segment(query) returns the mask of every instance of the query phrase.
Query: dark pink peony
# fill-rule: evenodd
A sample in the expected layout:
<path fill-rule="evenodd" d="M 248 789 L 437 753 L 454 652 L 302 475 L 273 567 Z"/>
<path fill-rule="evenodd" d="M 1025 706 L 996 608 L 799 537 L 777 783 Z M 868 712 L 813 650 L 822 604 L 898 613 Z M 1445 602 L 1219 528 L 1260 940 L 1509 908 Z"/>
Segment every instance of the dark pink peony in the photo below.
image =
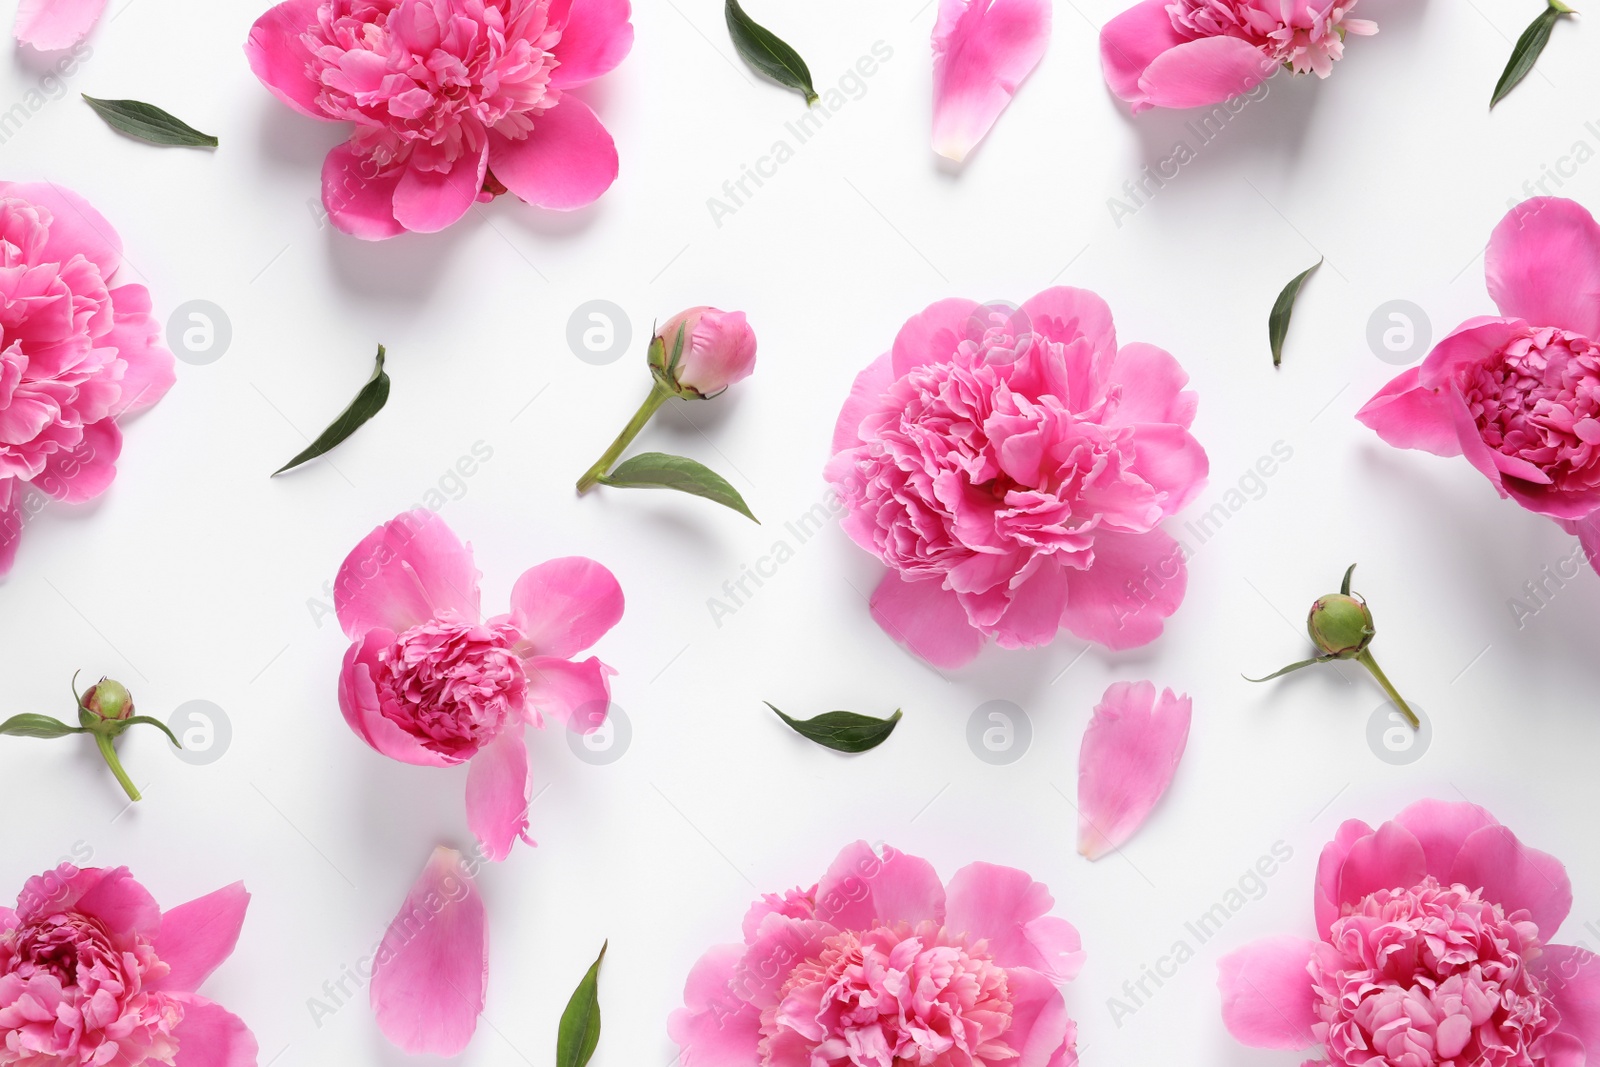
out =
<path fill-rule="evenodd" d="M 1183 598 L 1187 575 L 1179 544 L 1158 527 L 1199 492 L 1208 471 L 1207 455 L 1189 432 L 1197 401 L 1178 362 L 1163 350 L 1140 342 L 1118 347 L 1109 308 L 1086 290 L 1054 287 L 1011 312 L 953 298 L 933 305 L 903 326 L 891 349 L 859 375 L 837 423 L 827 475 L 848 509 L 844 529 L 890 568 L 872 596 L 872 615 L 886 631 L 935 666 L 956 667 L 975 657 L 987 634 L 1007 648 L 1043 646 L 1062 629 L 1119 650 L 1153 641 Z"/>

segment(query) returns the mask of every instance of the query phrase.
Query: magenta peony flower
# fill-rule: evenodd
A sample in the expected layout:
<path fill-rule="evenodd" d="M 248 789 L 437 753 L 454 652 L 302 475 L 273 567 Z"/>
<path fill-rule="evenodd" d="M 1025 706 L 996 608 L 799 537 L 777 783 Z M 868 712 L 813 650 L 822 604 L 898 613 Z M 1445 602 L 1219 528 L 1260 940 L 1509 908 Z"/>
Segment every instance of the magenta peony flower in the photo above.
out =
<path fill-rule="evenodd" d="M 565 92 L 609 72 L 626 56 L 633 42 L 629 0 L 285 0 L 256 21 L 245 47 L 252 70 L 277 97 L 308 117 L 357 124 L 350 141 L 330 151 L 323 168 L 323 203 L 337 228 L 370 241 L 409 231 L 436 232 L 461 218 L 473 204 L 507 191 L 536 206 L 568 211 L 594 202 L 619 173 L 615 144 L 591 108 Z"/>
<path fill-rule="evenodd" d="M 576 556 L 553 560 L 526 571 L 512 589 L 510 613 L 485 620 L 481 614 L 477 572 L 470 552 L 435 513 L 415 509 L 377 528 L 352 551 L 340 568 L 335 585 L 335 607 L 342 629 L 351 640 L 339 681 L 339 704 L 350 727 L 376 751 L 405 763 L 448 767 L 470 761 L 466 800 L 469 824 L 492 860 L 504 860 L 518 837 L 526 838 L 531 781 L 523 728 L 550 714 L 583 734 L 601 728 L 608 714 L 612 669 L 594 657 L 577 663 L 573 658 L 610 630 L 622 616 L 625 598 L 612 572 L 592 560 Z"/>
<path fill-rule="evenodd" d="M 15 911 L 0 907 L 0 1066 L 23 1067 L 78 1065 L 101 1067 L 255 1067 L 257 1051 L 255 1038 L 238 1018 L 195 991 L 234 950 L 250 896 L 238 882 L 165 913 L 126 869 L 81 869 L 65 864 L 26 882 Z"/>
<path fill-rule="evenodd" d="M 657 332 L 662 354 L 669 359 L 677 352 L 676 363 L 662 368 L 662 375 L 681 393 L 700 399 L 714 396 L 753 374 L 756 358 L 756 338 L 743 312 L 727 312 L 701 305 L 672 316 Z M 685 335 L 681 351 L 676 347 L 679 331 Z"/>
<path fill-rule="evenodd" d="M 0 576 L 11 569 L 26 516 L 23 510 L 25 488 L 30 485 L 57 499 L 77 503 L 99 496 L 111 485 L 122 441 L 116 419 L 156 403 L 174 383 L 174 359 L 161 344 L 147 289 L 133 284 L 110 287 L 123 255 L 120 242 L 110 224 L 78 195 L 52 184 L 0 183 Z"/>
<path fill-rule="evenodd" d="M 1007 648 L 1042 646 L 1062 628 L 1118 650 L 1150 642 L 1182 600 L 1187 581 L 1182 550 L 1158 525 L 1197 494 L 1209 469 L 1205 452 L 1189 432 L 1197 401 L 1177 360 L 1157 347 L 1135 343 L 1118 348 L 1109 309 L 1098 296 L 1083 290 L 1054 287 L 1009 313 L 955 298 L 934 304 L 903 326 L 891 349 L 858 376 L 834 430 L 834 457 L 825 471 L 849 511 L 843 523 L 850 536 L 891 568 L 871 597 L 872 615 L 886 631 L 936 667 L 958 667 L 975 657 L 987 634 Z"/>
<path fill-rule="evenodd" d="M 1134 113 L 1153 107 L 1186 108 L 1215 105 L 1256 87 L 1282 67 L 1299 74 L 1313 71 L 1324 79 L 1341 56 L 1346 35 L 1375 35 L 1377 24 L 1348 16 L 1357 0 L 1144 0 L 1107 23 L 1100 36 L 1102 67 L 1109 86 L 1118 97 L 1132 104 Z"/>
<path fill-rule="evenodd" d="M 1564 867 L 1551 856 L 1526 847 L 1482 807 L 1429 800 L 1414 804 L 1375 831 L 1361 821 L 1346 821 L 1320 856 L 1314 908 L 1320 941 L 1285 936 L 1261 941 L 1219 961 L 1224 1023 L 1237 1039 L 1255 1047 L 1299 1049 L 1321 1044 L 1324 1056 L 1307 1067 L 1583 1067 L 1600 1059 L 1600 966 L 1586 949 L 1548 944 L 1571 908 L 1572 892 Z"/>
<path fill-rule="evenodd" d="M 42 51 L 50 51 L 68 48 L 76 44 L 86 36 L 102 16 L 107 0 L 20 0 L 14 27 L 14 36 L 20 42 Z"/>
<path fill-rule="evenodd" d="M 694 966 L 685 989 L 686 1007 L 672 1014 L 668 1032 L 681 1048 L 683 1067 L 1072 1067 L 1077 1064 L 1076 1031 L 1057 985 L 1073 980 L 1084 961 L 1078 933 L 1067 921 L 1046 914 L 1054 904 L 1046 887 L 1019 870 L 976 862 L 956 873 L 946 889 L 929 863 L 886 847 L 880 853 L 859 841 L 845 848 L 817 886 L 755 901 L 743 923 L 744 943 L 714 947 Z"/>

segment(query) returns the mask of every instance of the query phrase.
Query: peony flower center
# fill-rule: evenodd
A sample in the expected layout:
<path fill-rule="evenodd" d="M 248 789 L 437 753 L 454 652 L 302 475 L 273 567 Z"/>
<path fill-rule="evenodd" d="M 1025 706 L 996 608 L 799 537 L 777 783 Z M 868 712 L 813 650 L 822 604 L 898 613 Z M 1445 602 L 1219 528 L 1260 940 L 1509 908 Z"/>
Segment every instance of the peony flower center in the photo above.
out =
<path fill-rule="evenodd" d="M 1443 886 L 1431 877 L 1412 889 L 1378 891 L 1346 907 L 1310 965 L 1319 1022 L 1315 1028 L 1332 1064 L 1425 1067 L 1446 1064 L 1503 1067 L 1541 1063 L 1540 1041 L 1559 1021 L 1542 983 L 1528 968 L 1542 951 L 1537 928 L 1523 911 L 1507 916 L 1501 907 L 1462 885 Z"/>
<path fill-rule="evenodd" d="M 1230 36 L 1240 38 L 1258 48 L 1274 63 L 1282 63 L 1296 73 L 1314 71 L 1325 78 L 1342 53 L 1346 33 L 1369 34 L 1377 31 L 1371 22 L 1346 17 L 1357 0 L 1174 0 L 1166 7 L 1177 31 L 1192 37 Z"/>
<path fill-rule="evenodd" d="M 1500 353 L 1497 361 L 1469 366 L 1460 384 L 1470 411 L 1486 443 L 1498 452 L 1533 463 L 1561 488 L 1584 489 L 1600 483 L 1597 448 L 1600 444 L 1600 347 L 1584 336 L 1547 327 L 1530 329 Z"/>
<path fill-rule="evenodd" d="M 523 713 L 527 687 L 526 671 L 514 647 L 522 635 L 508 623 L 477 623 L 444 617 L 410 628 L 379 654 L 380 676 L 374 680 L 387 698 L 383 703 L 384 714 L 428 747 L 449 757 L 466 759 L 498 735 L 509 721 Z"/>

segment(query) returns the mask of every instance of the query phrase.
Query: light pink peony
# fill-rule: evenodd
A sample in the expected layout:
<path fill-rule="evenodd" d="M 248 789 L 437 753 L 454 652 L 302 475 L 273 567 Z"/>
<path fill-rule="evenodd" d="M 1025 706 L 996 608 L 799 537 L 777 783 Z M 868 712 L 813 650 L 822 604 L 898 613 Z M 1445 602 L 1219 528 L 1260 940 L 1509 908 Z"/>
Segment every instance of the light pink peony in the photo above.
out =
<path fill-rule="evenodd" d="M 581 208 L 597 199 L 618 176 L 618 158 L 612 138 L 587 104 L 566 92 L 611 71 L 627 54 L 633 42 L 629 0 L 285 0 L 256 21 L 245 47 L 253 72 L 278 98 L 309 117 L 357 124 L 351 140 L 328 153 L 322 174 L 323 202 L 337 228 L 364 239 L 383 239 L 408 231 L 437 232 L 461 218 L 473 204 L 507 191 L 532 204 L 558 210 Z"/>
<path fill-rule="evenodd" d="M 1341 55 L 1346 35 L 1375 35 L 1378 26 L 1370 21 L 1348 17 L 1357 0 L 1145 0 L 1106 23 L 1100 36 L 1103 73 L 1114 94 L 1132 104 L 1134 113 L 1153 107 L 1185 108 L 1215 105 L 1254 88 L 1281 69 L 1327 77 Z"/>
<path fill-rule="evenodd" d="M 1068 922 L 1046 914 L 1054 904 L 1047 888 L 1019 870 L 980 863 L 959 870 L 946 888 L 927 861 L 885 847 L 879 852 L 859 841 L 843 850 L 821 882 L 809 889 L 765 896 L 752 906 L 743 923 L 744 943 L 714 947 L 693 968 L 685 989 L 686 1006 L 671 1016 L 668 1032 L 681 1048 L 683 1067 L 1069 1067 L 1077 1065 L 1076 1028 L 1057 985 L 1073 980 L 1084 961 L 1078 934 Z"/>
<path fill-rule="evenodd" d="M 1205 452 L 1189 432 L 1197 403 L 1182 369 L 1169 353 L 1148 344 L 1117 345 L 1110 310 L 1088 291 L 1054 287 L 1012 312 L 952 298 L 933 305 L 903 326 L 892 348 L 859 375 L 838 419 L 827 474 L 849 511 L 843 525 L 852 538 L 890 567 L 870 599 L 873 616 L 888 633 L 935 666 L 958 667 L 976 656 L 987 634 L 1007 648 L 1043 646 L 1062 629 L 1119 650 L 1153 641 L 1182 600 L 1187 578 L 1181 548 L 1158 525 L 1195 496 L 1209 471 Z"/>
<path fill-rule="evenodd" d="M 1572 1067 L 1600 1063 L 1600 961 L 1586 949 L 1548 944 L 1572 907 L 1572 891 L 1563 866 L 1553 857 L 1525 846 L 1482 807 L 1423 800 L 1375 830 L 1360 821 L 1345 822 L 1321 855 L 1316 878 L 1315 910 L 1319 941 L 1284 936 L 1259 942 L 1220 960 L 1224 1022 L 1239 1041 L 1255 1047 L 1301 1049 L 1321 1044 L 1324 1056 L 1309 1067 Z"/>
<path fill-rule="evenodd" d="M 78 43 L 88 34 L 103 14 L 107 0 L 20 0 L 14 27 L 14 36 L 19 41 L 43 52 L 68 48 Z"/>
<path fill-rule="evenodd" d="M 161 343 L 148 292 L 141 285 L 110 286 L 122 258 L 121 244 L 111 225 L 78 195 L 52 184 L 0 183 L 0 576 L 10 570 L 24 524 L 24 491 L 30 485 L 57 499 L 78 504 L 102 494 L 112 482 L 123 439 L 116 420 L 156 403 L 174 383 L 174 359 Z"/>
<path fill-rule="evenodd" d="M 622 591 L 609 569 L 581 556 L 553 560 L 526 571 L 512 588 L 510 613 L 485 620 L 481 614 L 477 572 L 470 552 L 435 513 L 415 509 L 377 528 L 348 555 L 335 582 L 335 606 L 341 626 L 351 640 L 339 681 L 339 703 L 349 725 L 376 751 L 405 763 L 448 767 L 470 761 L 466 800 L 469 824 L 492 860 L 504 860 L 519 836 L 526 840 L 531 779 L 523 728 L 542 725 L 546 713 L 583 734 L 601 728 L 608 714 L 612 669 L 596 658 L 573 660 L 614 626 L 625 609 Z"/>
<path fill-rule="evenodd" d="M 685 337 L 676 367 L 669 369 L 669 375 L 679 388 L 699 398 L 712 397 L 750 376 L 755 366 L 757 344 L 755 335 L 743 312 L 726 312 L 712 307 L 703 306 L 689 309 L 672 317 L 656 332 L 670 361 L 676 348 L 680 329 Z"/>
<path fill-rule="evenodd" d="M 81 869 L 65 864 L 26 882 L 14 912 L 0 907 L 0 1067 L 91 1067 L 255 1067 L 256 1039 L 237 1017 L 195 991 L 234 950 L 250 897 L 239 882 L 164 913 L 150 895 L 125 869 Z"/>

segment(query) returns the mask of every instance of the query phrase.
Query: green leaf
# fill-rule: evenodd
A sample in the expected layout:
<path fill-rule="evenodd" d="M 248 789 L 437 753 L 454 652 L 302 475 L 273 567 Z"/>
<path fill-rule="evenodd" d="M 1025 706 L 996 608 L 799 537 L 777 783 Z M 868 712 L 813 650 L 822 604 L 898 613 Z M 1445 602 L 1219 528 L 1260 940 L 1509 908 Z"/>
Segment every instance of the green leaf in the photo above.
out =
<path fill-rule="evenodd" d="M 779 83 L 803 93 L 808 105 L 815 103 L 819 97 L 814 89 L 809 69 L 804 61 L 792 47 L 749 17 L 743 10 L 737 0 L 726 0 L 725 17 L 734 45 L 742 58 L 759 72 Z"/>
<path fill-rule="evenodd" d="M 1554 26 L 1561 16 L 1575 13 L 1573 9 L 1558 0 L 1548 0 L 1547 8 L 1537 16 L 1518 39 L 1505 68 L 1493 91 L 1490 108 L 1496 105 L 1527 76 L 1547 44 Z"/>
<path fill-rule="evenodd" d="M 696 461 L 687 458 L 650 451 L 624 461 L 608 474 L 599 477 L 601 484 L 621 488 L 665 488 L 696 495 L 723 505 L 758 523 L 740 494 L 722 477 Z"/>
<path fill-rule="evenodd" d="M 274 473 L 275 476 L 328 452 L 343 442 L 384 407 L 389 397 L 391 380 L 384 370 L 386 354 L 384 346 L 379 345 L 373 374 L 346 409 L 305 449 Z"/>
<path fill-rule="evenodd" d="M 117 733 L 133 725 L 148 725 L 156 727 L 161 730 L 175 747 L 181 750 L 182 746 L 178 740 L 166 724 L 152 717 L 136 715 L 123 720 L 116 720 L 119 726 Z"/>
<path fill-rule="evenodd" d="M 48 716 L 33 714 L 22 714 L 13 717 L 0 724 L 0 735 L 48 739 L 86 732 L 82 728 L 74 727 Z"/>
<path fill-rule="evenodd" d="M 1274 366 L 1280 366 L 1283 346 L 1289 326 L 1294 304 L 1305 281 L 1323 263 L 1321 259 L 1317 263 L 1300 274 L 1288 283 L 1279 295 L 1272 309 L 1269 319 L 1269 332 Z"/>
<path fill-rule="evenodd" d="M 787 715 L 769 702 L 764 702 L 793 730 L 817 744 L 844 753 L 859 753 L 871 750 L 886 741 L 902 717 L 902 712 L 898 709 L 889 719 L 878 719 L 846 711 L 837 711 L 824 714 L 809 720 L 797 720 Z"/>
<path fill-rule="evenodd" d="M 598 999 L 598 982 L 599 972 L 609 944 L 608 940 L 603 946 L 598 957 L 575 989 L 560 1019 L 557 1040 L 556 1067 L 585 1067 L 596 1049 L 601 1031 L 601 1014 Z"/>
<path fill-rule="evenodd" d="M 1346 571 L 1341 584 L 1341 595 L 1350 596 L 1350 590 L 1353 573 L 1357 565 L 1353 563 Z"/>
<path fill-rule="evenodd" d="M 1268 675 L 1260 678 L 1252 678 L 1248 676 L 1242 676 L 1248 681 L 1254 683 L 1262 683 L 1288 674 L 1303 668 L 1325 662 L 1327 659 L 1316 657 L 1291 664 Z"/>
<path fill-rule="evenodd" d="M 82 98 L 112 127 L 139 140 L 162 146 L 215 147 L 219 144 L 217 138 L 194 129 L 161 108 L 136 100 L 102 100 L 83 94 Z"/>

